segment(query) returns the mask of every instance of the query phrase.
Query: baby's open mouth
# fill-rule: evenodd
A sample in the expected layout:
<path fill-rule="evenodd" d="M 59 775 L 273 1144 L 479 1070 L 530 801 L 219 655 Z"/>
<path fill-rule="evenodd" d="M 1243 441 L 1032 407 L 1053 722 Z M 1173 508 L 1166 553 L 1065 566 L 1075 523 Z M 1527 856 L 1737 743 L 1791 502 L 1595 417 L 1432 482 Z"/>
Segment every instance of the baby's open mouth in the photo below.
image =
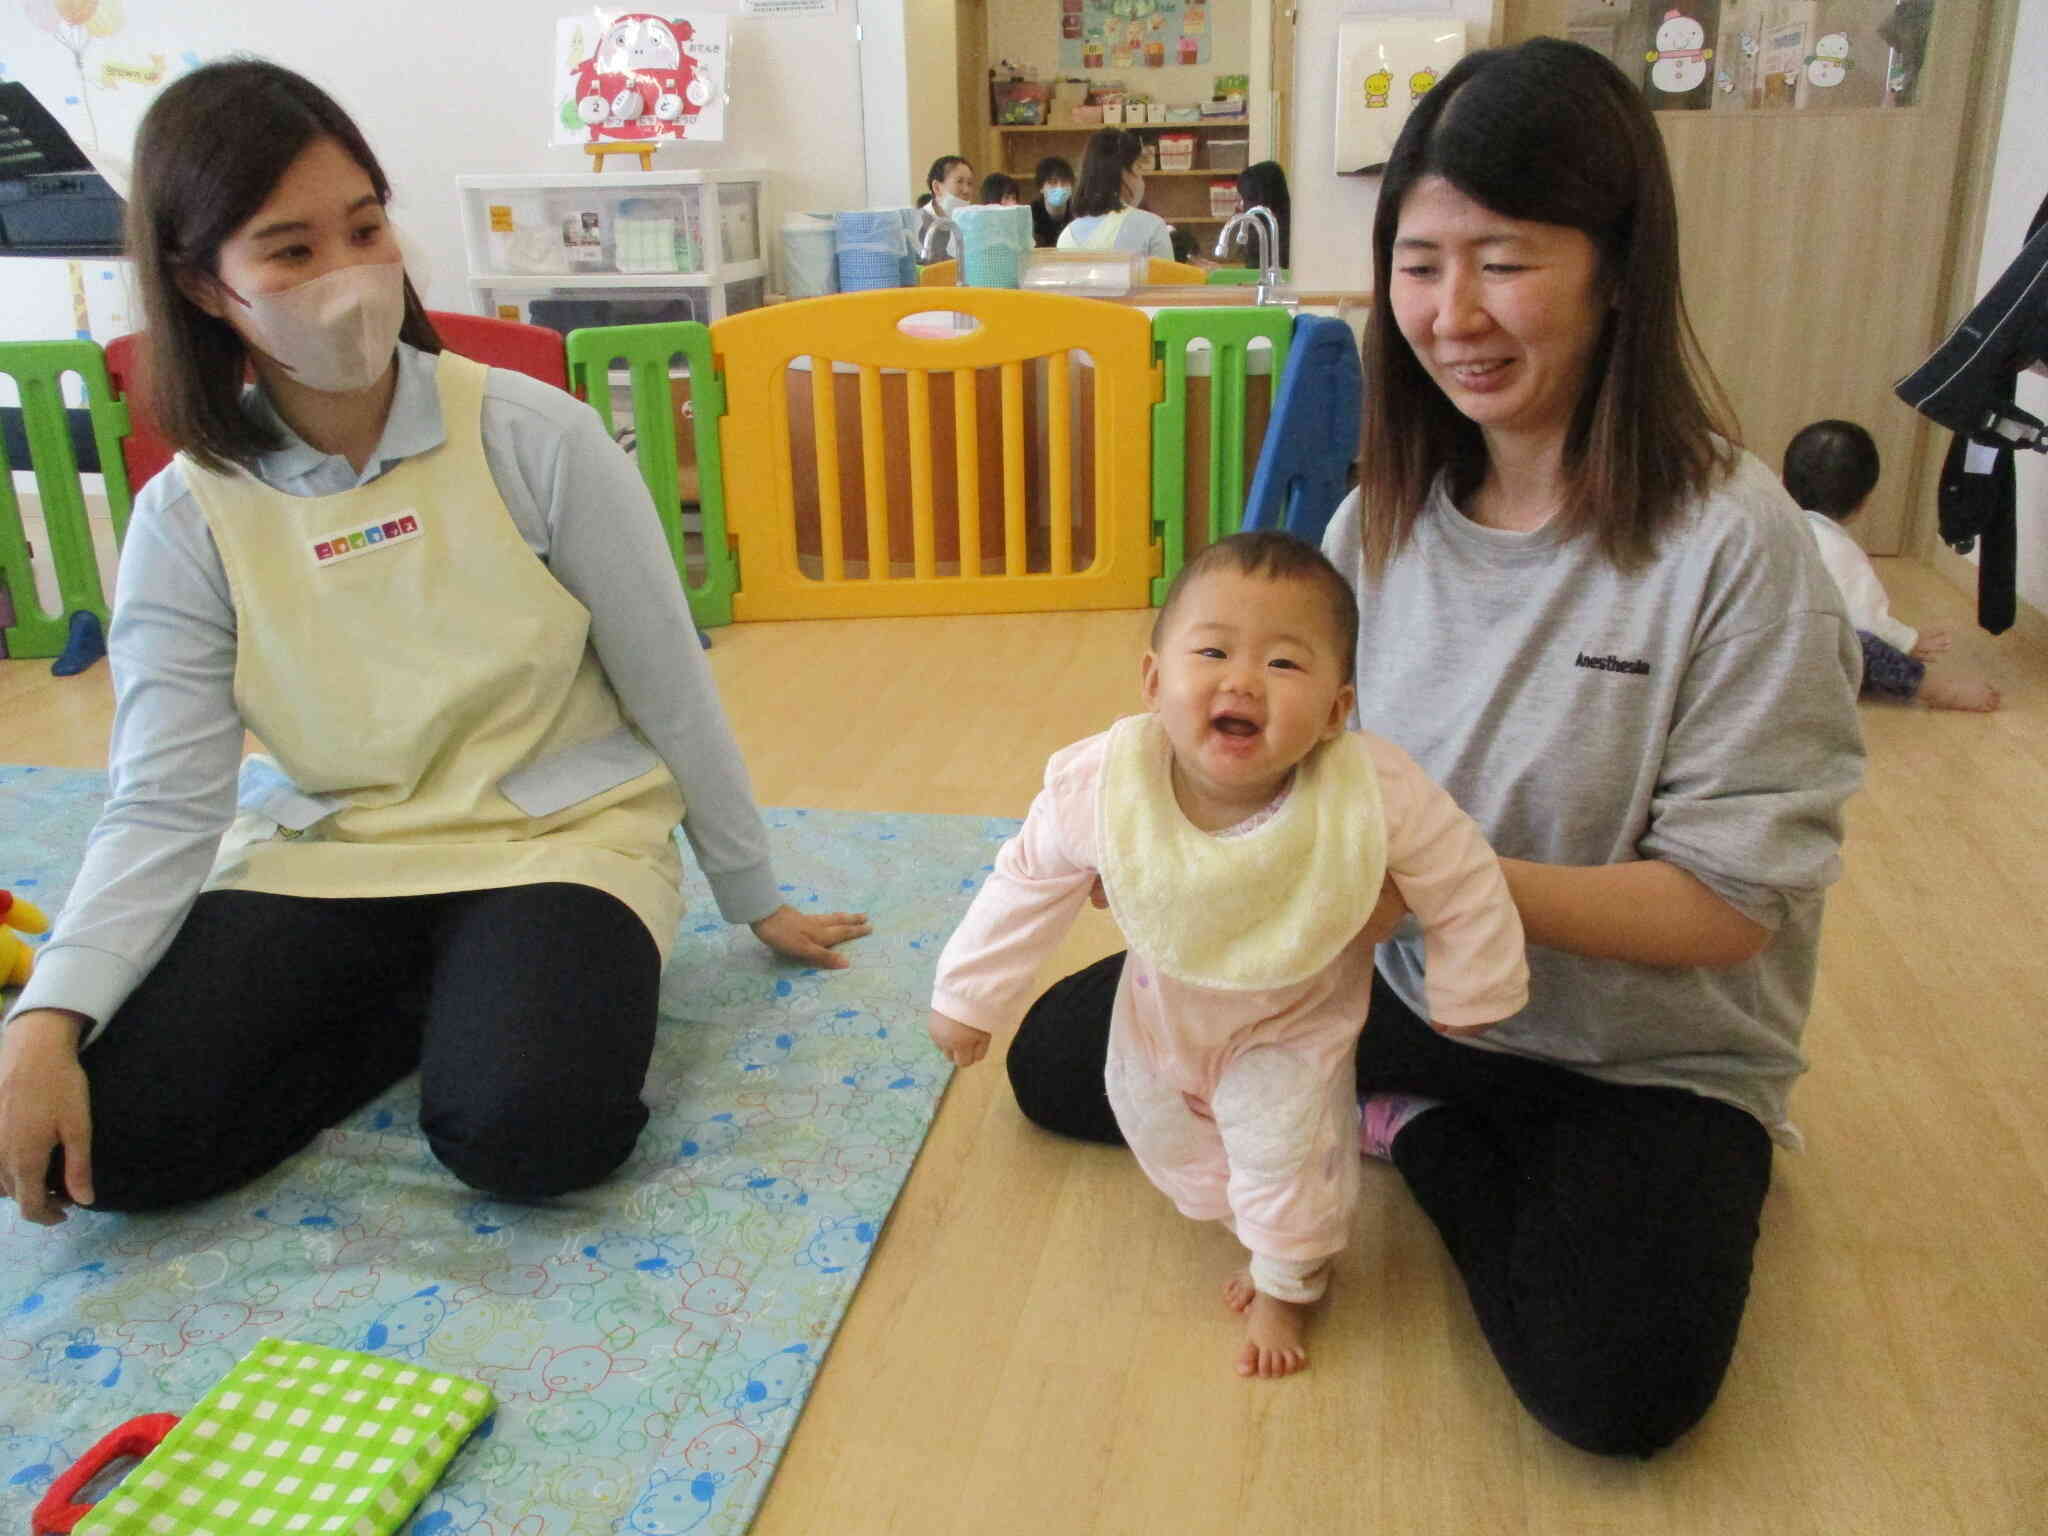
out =
<path fill-rule="evenodd" d="M 1244 717 L 1231 714 L 1222 714 L 1212 718 L 1211 727 L 1220 733 L 1235 737 L 1250 737 L 1259 734 L 1260 727 L 1254 722 Z"/>

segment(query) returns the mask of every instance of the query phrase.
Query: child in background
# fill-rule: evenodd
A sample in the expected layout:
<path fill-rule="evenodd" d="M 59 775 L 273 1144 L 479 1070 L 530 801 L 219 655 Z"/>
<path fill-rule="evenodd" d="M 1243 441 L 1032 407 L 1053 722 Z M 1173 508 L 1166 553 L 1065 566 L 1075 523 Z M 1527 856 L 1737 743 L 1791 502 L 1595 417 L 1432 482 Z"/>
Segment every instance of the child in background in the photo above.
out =
<path fill-rule="evenodd" d="M 1868 432 L 1854 423 L 1832 419 L 1815 422 L 1797 432 L 1784 453 L 1783 478 L 1788 490 L 1806 512 L 1825 564 L 1842 593 L 1862 645 L 1864 660 L 1862 696 L 1920 701 L 1932 708 L 1988 712 L 2001 707 L 1999 692 L 1983 679 L 1928 676 L 1928 665 L 1950 648 L 1951 636 L 1944 628 L 1920 632 L 1890 616 L 1887 597 L 1867 555 L 1843 527 L 1861 512 L 1880 475 L 1879 454 Z"/>
<path fill-rule="evenodd" d="M 1016 206 L 1020 203 L 1021 189 L 1019 183 L 1013 178 L 1001 172 L 991 172 L 981 182 L 978 202 L 982 205 Z"/>
<path fill-rule="evenodd" d="M 1521 1010 L 1528 995 L 1523 930 L 1497 861 L 1474 824 L 1397 746 L 1348 729 L 1358 612 L 1349 586 L 1313 546 L 1263 531 L 1222 539 L 1189 562 L 1171 587 L 1140 669 L 1146 711 L 1053 756 L 1042 791 L 939 960 L 929 1029 L 956 1066 L 980 1061 L 992 1032 L 1014 1026 L 1033 994 L 1037 972 L 1099 880 L 1131 950 L 1115 1001 L 1105 1085 L 1120 1128 L 1148 1177 L 1191 1219 L 1224 1221 L 1252 1253 L 1249 1269 L 1226 1286 L 1226 1303 L 1248 1316 L 1239 1374 L 1280 1377 L 1304 1366 L 1304 1310 L 1325 1292 L 1331 1257 L 1348 1243 L 1359 1178 L 1354 1060 L 1372 985 L 1375 947 L 1365 932 L 1388 876 L 1425 931 L 1432 1024 L 1446 1034 L 1482 1029 Z"/>
<path fill-rule="evenodd" d="M 1037 192 L 1031 203 L 1034 229 L 1034 245 L 1039 248 L 1054 248 L 1071 214 L 1069 204 L 1075 181 L 1075 172 L 1070 162 L 1059 156 L 1046 156 L 1039 161 L 1033 174 Z"/>
<path fill-rule="evenodd" d="M 1251 165 L 1237 176 L 1237 190 L 1240 209 L 1265 206 L 1274 215 L 1279 245 L 1272 258 L 1274 266 L 1284 270 L 1291 266 L 1291 199 L 1283 168 L 1276 161 L 1263 161 Z M 1255 265 L 1257 258 L 1256 243 L 1248 239 L 1244 246 L 1244 265 Z"/>

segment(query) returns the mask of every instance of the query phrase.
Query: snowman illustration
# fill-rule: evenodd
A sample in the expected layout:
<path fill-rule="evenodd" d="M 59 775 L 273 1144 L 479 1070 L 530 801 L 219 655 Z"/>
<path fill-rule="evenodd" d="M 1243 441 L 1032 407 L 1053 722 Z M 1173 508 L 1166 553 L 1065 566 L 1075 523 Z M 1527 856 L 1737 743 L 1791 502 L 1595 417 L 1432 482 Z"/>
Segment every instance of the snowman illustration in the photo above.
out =
<path fill-rule="evenodd" d="M 1805 60 L 1807 77 L 1811 85 L 1824 88 L 1837 86 L 1842 83 L 1852 65 L 1849 55 L 1849 41 L 1844 33 L 1831 33 L 1822 36 L 1815 44 L 1815 52 Z"/>
<path fill-rule="evenodd" d="M 1667 12 L 1655 35 L 1655 47 L 1644 56 L 1652 65 L 1651 82 L 1657 89 L 1674 95 L 1697 89 L 1706 79 L 1709 60 L 1713 57 L 1713 50 L 1705 47 L 1706 35 L 1700 22 L 1674 9 Z"/>

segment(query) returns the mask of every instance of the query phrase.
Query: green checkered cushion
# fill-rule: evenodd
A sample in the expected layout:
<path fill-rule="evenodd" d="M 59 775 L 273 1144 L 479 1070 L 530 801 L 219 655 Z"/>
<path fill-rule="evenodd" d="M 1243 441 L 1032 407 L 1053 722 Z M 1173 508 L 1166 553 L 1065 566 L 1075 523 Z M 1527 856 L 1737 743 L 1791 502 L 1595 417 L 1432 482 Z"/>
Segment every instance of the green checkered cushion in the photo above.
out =
<path fill-rule="evenodd" d="M 338 1533 L 342 1536 L 376 1536 L 397 1531 L 463 1443 L 494 1406 L 490 1390 L 476 1382 L 377 1356 L 279 1340 L 263 1340 L 221 1380 L 136 1468 L 75 1527 L 80 1536 L 284 1536 L 288 1533 Z"/>

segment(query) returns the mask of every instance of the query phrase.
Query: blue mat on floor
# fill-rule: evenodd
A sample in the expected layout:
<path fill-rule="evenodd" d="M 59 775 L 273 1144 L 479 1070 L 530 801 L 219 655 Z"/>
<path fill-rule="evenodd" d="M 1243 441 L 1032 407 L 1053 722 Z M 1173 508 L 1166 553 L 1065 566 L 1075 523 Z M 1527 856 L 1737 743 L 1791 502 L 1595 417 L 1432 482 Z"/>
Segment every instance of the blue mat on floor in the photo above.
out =
<path fill-rule="evenodd" d="M 720 923 L 701 879 L 691 878 L 683 930 L 664 983 L 663 1020 L 646 1094 L 655 1115 L 632 1162 L 606 1187 L 535 1208 L 496 1203 L 465 1189 L 434 1162 L 417 1130 L 417 1083 L 410 1080 L 247 1189 L 170 1214 L 132 1217 L 76 1212 L 57 1230 L 32 1227 L 0 1204 L 0 1530 L 21 1531 L 47 1483 L 115 1423 L 148 1411 L 182 1412 L 262 1337 L 283 1337 L 401 1357 L 491 1383 L 500 1405 L 407 1527 L 418 1536 L 736 1535 L 747 1527 L 930 1121 L 948 1071 L 923 1031 L 935 954 L 1015 822 L 978 818 L 769 810 L 776 866 L 793 904 L 869 911 L 877 932 L 852 947 L 854 969 L 830 974 L 777 964 L 746 930 Z M 0 766 L 0 882 L 54 913 L 67 892 L 105 788 L 100 775 Z"/>

